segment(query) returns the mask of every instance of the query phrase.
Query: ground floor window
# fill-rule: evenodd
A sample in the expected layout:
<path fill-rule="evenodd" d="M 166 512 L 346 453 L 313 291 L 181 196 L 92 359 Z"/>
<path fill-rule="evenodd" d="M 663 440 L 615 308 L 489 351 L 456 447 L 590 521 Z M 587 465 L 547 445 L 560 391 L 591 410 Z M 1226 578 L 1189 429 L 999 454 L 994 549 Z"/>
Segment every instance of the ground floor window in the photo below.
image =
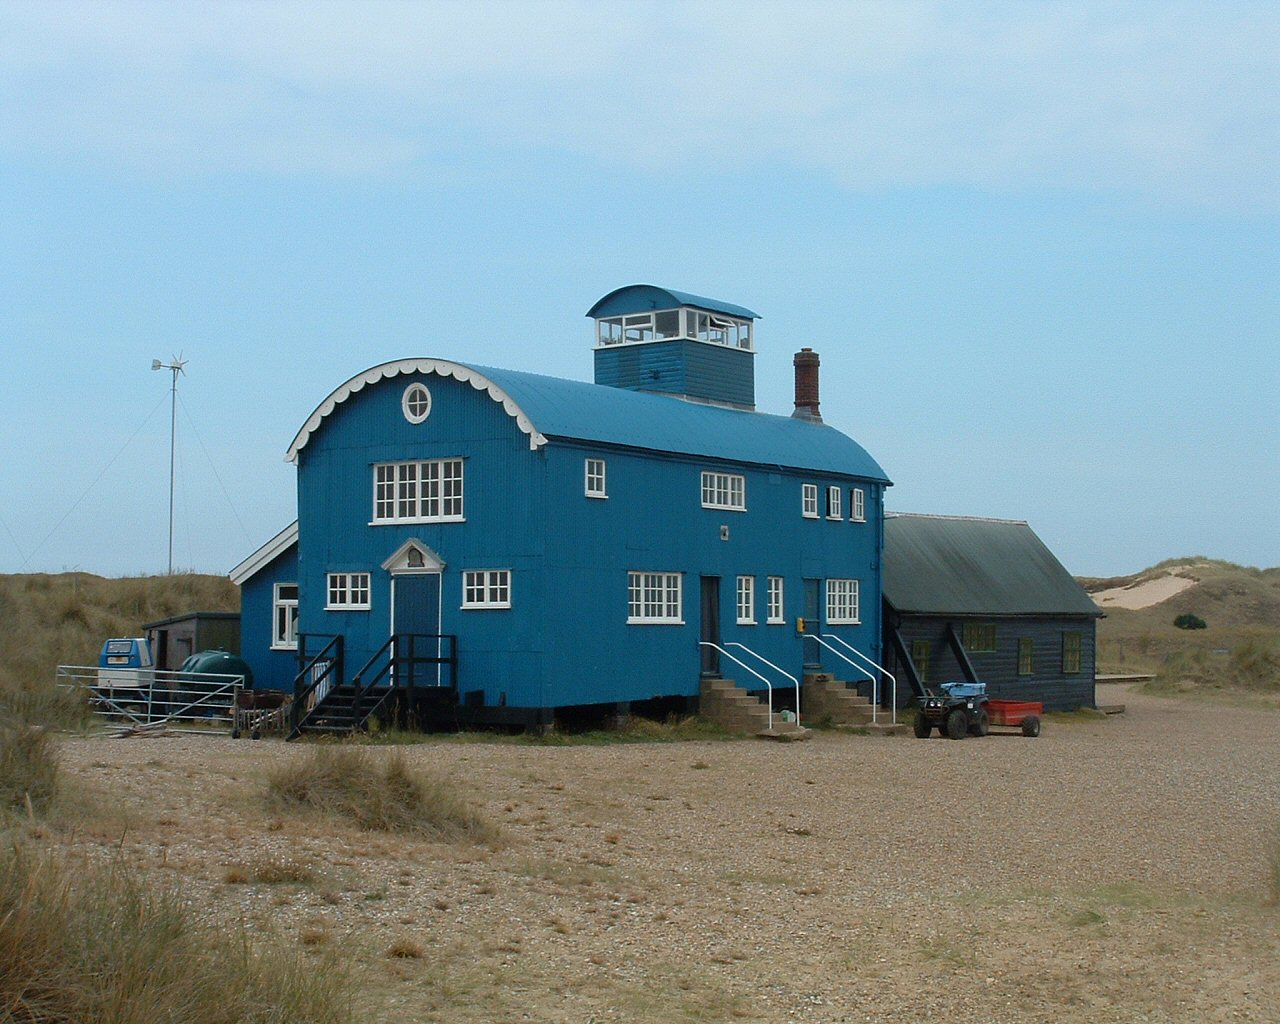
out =
<path fill-rule="evenodd" d="M 366 610 L 370 608 L 370 573 L 330 573 L 327 578 L 328 610 Z"/>
<path fill-rule="evenodd" d="M 1082 669 L 1082 635 L 1077 632 L 1064 632 L 1062 636 L 1062 670 L 1064 674 L 1079 674 Z"/>
<path fill-rule="evenodd" d="M 657 572 L 629 571 L 628 576 L 628 623 L 682 624 L 681 583 L 681 574 L 672 572 Z"/>
<path fill-rule="evenodd" d="M 855 579 L 834 579 L 827 579 L 826 608 L 826 620 L 828 624 L 856 624 L 860 622 L 859 613 L 859 581 Z"/>
<path fill-rule="evenodd" d="M 772 624 L 785 623 L 784 600 L 784 582 L 783 577 L 769 576 L 768 583 L 767 599 L 768 603 L 767 612 L 767 621 Z"/>
<path fill-rule="evenodd" d="M 754 602 L 755 580 L 754 576 L 737 576 L 737 624 L 755 624 Z"/>
<path fill-rule="evenodd" d="M 1033 674 L 1033 664 L 1034 644 L 1032 638 L 1020 638 L 1018 642 L 1018 675 L 1023 676 L 1029 676 Z"/>
<path fill-rule="evenodd" d="M 995 624 L 966 622 L 963 626 L 963 647 L 970 652 L 994 652 L 996 648 L 996 629 Z"/>
<path fill-rule="evenodd" d="M 511 607 L 511 570 L 471 570 L 463 572 L 463 609 L 506 609 Z"/>
<path fill-rule="evenodd" d="M 296 650 L 298 645 L 297 637 L 298 617 L 298 599 L 299 589 L 297 583 L 278 583 L 274 585 L 273 602 L 273 633 L 271 645 L 273 649 L 281 649 Z"/>
<path fill-rule="evenodd" d="M 926 682 L 928 678 L 929 666 L 931 651 L 931 643 L 927 640 L 914 640 L 911 647 L 911 658 L 921 682 Z"/>

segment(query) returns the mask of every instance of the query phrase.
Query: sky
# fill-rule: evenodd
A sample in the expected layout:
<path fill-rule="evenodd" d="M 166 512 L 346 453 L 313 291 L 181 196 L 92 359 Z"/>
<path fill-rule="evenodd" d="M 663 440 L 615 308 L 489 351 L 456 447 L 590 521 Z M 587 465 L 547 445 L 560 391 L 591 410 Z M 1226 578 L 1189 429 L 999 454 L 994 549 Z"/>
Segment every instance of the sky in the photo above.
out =
<path fill-rule="evenodd" d="M 1119 576 L 1175 556 L 1202 555 L 1263 567 L 1280 565 L 1280 12 L 1276 3 L 716 3 L 124 3 L 0 2 L 0 354 L 0 571 L 147 575 L 168 569 L 171 411 L 176 408 L 173 567 L 223 574 L 295 518 L 295 469 L 283 457 L 300 425 L 331 391 L 366 368 L 395 358 L 434 357 L 590 380 L 593 336 L 584 311 L 613 288 L 644 282 L 735 302 L 757 311 L 757 407 L 790 413 L 793 352 L 806 345 L 820 352 L 823 418 L 864 445 L 891 477 L 890 510 L 1025 519 L 1073 574 Z M 186 361 L 173 403 L 171 372 L 150 365 Z"/>

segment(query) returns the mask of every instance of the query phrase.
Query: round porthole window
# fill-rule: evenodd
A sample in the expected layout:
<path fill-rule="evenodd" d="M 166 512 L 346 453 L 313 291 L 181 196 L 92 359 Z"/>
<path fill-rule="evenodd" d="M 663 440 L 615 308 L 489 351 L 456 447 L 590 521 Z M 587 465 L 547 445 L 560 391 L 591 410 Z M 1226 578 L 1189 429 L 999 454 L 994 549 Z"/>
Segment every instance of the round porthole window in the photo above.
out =
<path fill-rule="evenodd" d="M 431 395 L 427 388 L 421 383 L 413 383 L 405 391 L 402 397 L 402 406 L 405 417 L 411 423 L 417 424 L 423 422 L 431 412 Z"/>

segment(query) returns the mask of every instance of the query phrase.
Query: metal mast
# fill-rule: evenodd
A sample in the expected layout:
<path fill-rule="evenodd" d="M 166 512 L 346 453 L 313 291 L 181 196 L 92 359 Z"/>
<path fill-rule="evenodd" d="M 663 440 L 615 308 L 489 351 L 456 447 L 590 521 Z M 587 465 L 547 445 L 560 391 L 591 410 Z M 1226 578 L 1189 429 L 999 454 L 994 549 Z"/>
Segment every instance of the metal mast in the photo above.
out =
<path fill-rule="evenodd" d="M 186 362 L 179 356 L 172 357 L 173 361 L 167 365 L 158 359 L 152 359 L 152 371 L 166 369 L 172 371 L 171 404 L 171 433 L 170 456 L 169 492 L 168 570 L 168 575 L 173 575 L 173 546 L 176 434 L 176 392 L 178 376 L 183 373 Z"/>

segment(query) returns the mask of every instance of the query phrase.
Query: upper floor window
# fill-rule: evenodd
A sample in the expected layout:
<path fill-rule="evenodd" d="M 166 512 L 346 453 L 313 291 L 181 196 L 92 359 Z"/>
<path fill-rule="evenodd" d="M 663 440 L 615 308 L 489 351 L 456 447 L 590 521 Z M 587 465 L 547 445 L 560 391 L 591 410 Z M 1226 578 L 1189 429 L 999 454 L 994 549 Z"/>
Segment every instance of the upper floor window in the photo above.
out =
<path fill-rule="evenodd" d="M 994 652 L 996 648 L 996 628 L 995 624 L 966 622 L 963 627 L 963 645 L 966 650 L 972 652 Z"/>
<path fill-rule="evenodd" d="M 834 579 L 827 579 L 826 608 L 826 620 L 828 624 L 856 624 L 860 622 L 859 611 L 859 581 L 855 579 Z"/>
<path fill-rule="evenodd" d="M 297 635 L 298 627 L 298 601 L 299 589 L 297 583 L 275 583 L 273 590 L 273 631 L 271 647 L 275 649 L 283 649 L 296 650 L 298 645 Z"/>
<path fill-rule="evenodd" d="M 463 572 L 463 609 L 507 609 L 511 607 L 511 570 L 472 570 Z"/>
<path fill-rule="evenodd" d="M 861 488 L 851 488 L 850 493 L 851 521 L 865 522 L 865 491 Z"/>
<path fill-rule="evenodd" d="M 832 519 L 842 519 L 841 503 L 842 491 L 839 486 L 829 486 L 827 489 L 827 518 Z"/>
<path fill-rule="evenodd" d="M 375 464 L 374 469 L 374 523 L 441 521 L 461 521 L 463 517 L 463 459 L 446 459 L 442 460 Z"/>
<path fill-rule="evenodd" d="M 1063 632 L 1062 637 L 1062 673 L 1067 674 L 1076 674 L 1082 671 L 1082 635 L 1078 632 Z"/>
<path fill-rule="evenodd" d="M 402 410 L 406 418 L 410 423 L 417 424 L 425 421 L 431 411 L 431 396 L 426 386 L 416 381 L 407 387 L 402 396 Z"/>
<path fill-rule="evenodd" d="M 738 624 L 755 624 L 754 596 L 755 592 L 755 579 L 752 575 L 737 576 L 737 613 L 736 620 Z"/>
<path fill-rule="evenodd" d="M 784 603 L 784 577 L 770 576 L 767 583 L 767 623 L 776 624 L 785 622 Z"/>
<path fill-rule="evenodd" d="M 370 608 L 370 573 L 329 573 L 327 577 L 327 610 L 366 610 Z"/>
<path fill-rule="evenodd" d="M 585 495 L 589 497 L 602 498 L 607 497 L 606 486 L 606 464 L 604 459 L 587 458 L 585 462 Z"/>
<path fill-rule="evenodd" d="M 679 308 L 597 319 L 597 344 L 601 347 L 623 344 L 633 344 L 682 338 L 749 351 L 753 350 L 752 321 L 722 313 L 715 313 L 689 308 Z"/>
<path fill-rule="evenodd" d="M 681 574 L 673 572 L 652 572 L 630 571 L 628 575 L 628 623 L 682 624 Z"/>
<path fill-rule="evenodd" d="M 703 507 L 745 511 L 745 478 L 741 475 L 704 471 L 701 475 L 701 502 Z"/>
<path fill-rule="evenodd" d="M 802 515 L 807 518 L 818 518 L 818 488 L 816 484 L 806 483 L 802 485 Z"/>

